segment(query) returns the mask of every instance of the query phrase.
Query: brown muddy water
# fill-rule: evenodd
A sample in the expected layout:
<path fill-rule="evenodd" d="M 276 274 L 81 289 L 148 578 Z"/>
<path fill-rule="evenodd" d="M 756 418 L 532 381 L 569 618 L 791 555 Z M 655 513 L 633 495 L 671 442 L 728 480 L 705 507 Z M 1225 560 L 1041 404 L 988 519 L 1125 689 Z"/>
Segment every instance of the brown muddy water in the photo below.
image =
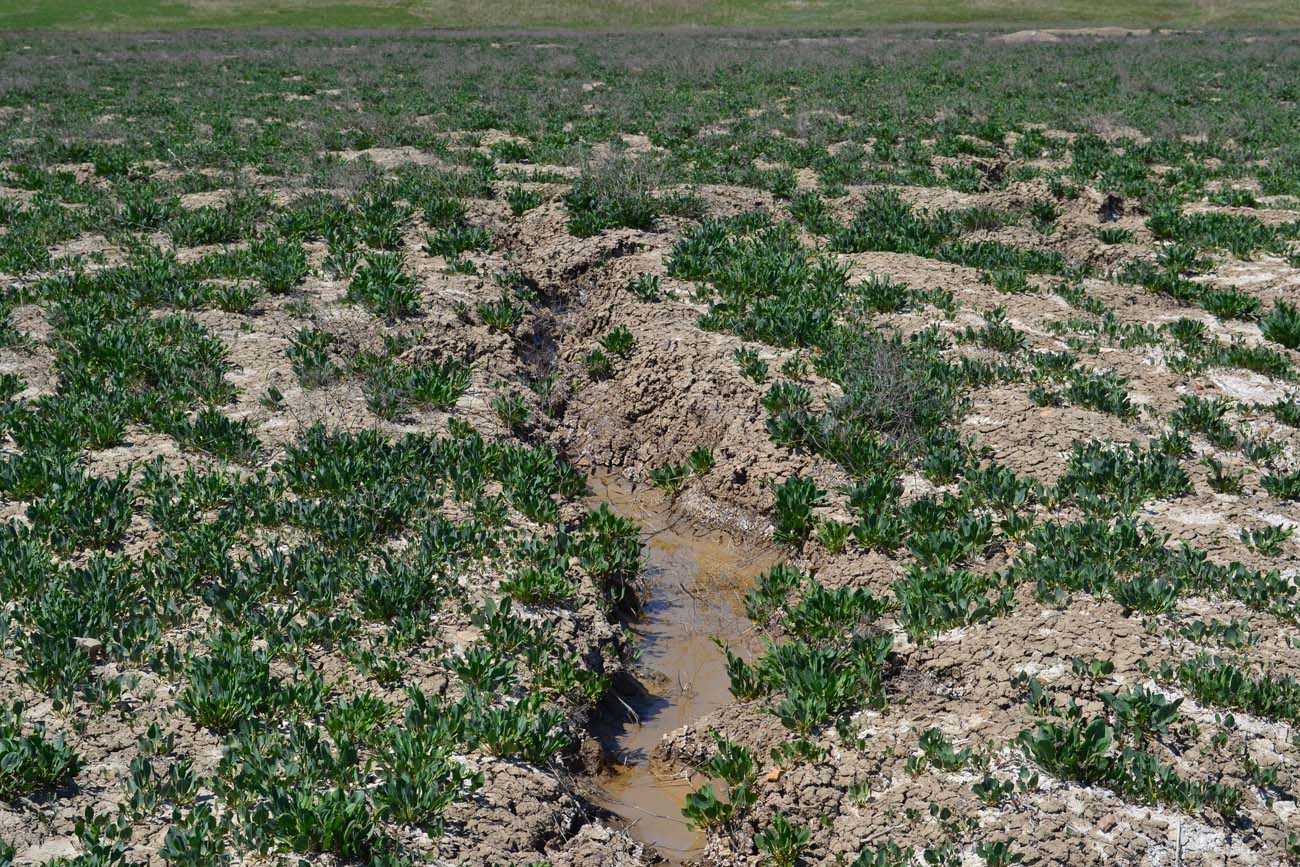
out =
<path fill-rule="evenodd" d="M 643 530 L 643 616 L 629 626 L 638 638 L 637 688 L 620 690 L 620 698 L 597 724 L 595 734 L 615 762 L 612 772 L 597 779 L 596 803 L 621 817 L 630 834 L 676 864 L 689 860 L 703 851 L 703 835 L 690 829 L 681 814 L 687 794 L 708 780 L 685 769 L 666 767 L 653 756 L 663 737 L 730 703 L 729 683 L 722 654 L 712 640 L 717 637 L 733 647 L 746 648 L 754 642 L 753 626 L 743 613 L 743 598 L 756 577 L 781 558 L 780 551 L 741 543 L 720 531 L 705 531 L 672 512 L 670 500 L 653 488 L 635 489 L 616 475 L 598 475 L 589 480 L 595 501 L 608 503 L 614 512 L 637 521 Z"/>

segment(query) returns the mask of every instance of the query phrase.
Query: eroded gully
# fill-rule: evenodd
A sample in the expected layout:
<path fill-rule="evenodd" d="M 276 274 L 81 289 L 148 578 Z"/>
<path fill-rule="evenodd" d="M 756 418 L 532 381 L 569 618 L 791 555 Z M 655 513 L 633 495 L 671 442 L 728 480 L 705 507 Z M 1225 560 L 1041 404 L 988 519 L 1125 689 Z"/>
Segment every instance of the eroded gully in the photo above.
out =
<path fill-rule="evenodd" d="M 616 513 L 633 519 L 642 527 L 644 555 L 642 616 L 630 626 L 638 640 L 637 685 L 620 689 L 618 698 L 595 725 L 595 734 L 614 761 L 613 769 L 599 779 L 595 802 L 618 816 L 631 835 L 674 863 L 688 862 L 702 853 L 703 835 L 689 828 L 681 812 L 687 794 L 707 780 L 684 769 L 669 767 L 656 759 L 655 751 L 665 735 L 696 722 L 732 702 L 723 656 L 713 639 L 744 649 L 755 641 L 753 626 L 743 613 L 743 598 L 756 576 L 781 558 L 774 549 L 742 544 L 721 531 L 705 531 L 673 512 L 670 500 L 652 488 L 635 489 L 616 475 L 597 475 L 590 480 L 594 501 L 607 503 Z"/>

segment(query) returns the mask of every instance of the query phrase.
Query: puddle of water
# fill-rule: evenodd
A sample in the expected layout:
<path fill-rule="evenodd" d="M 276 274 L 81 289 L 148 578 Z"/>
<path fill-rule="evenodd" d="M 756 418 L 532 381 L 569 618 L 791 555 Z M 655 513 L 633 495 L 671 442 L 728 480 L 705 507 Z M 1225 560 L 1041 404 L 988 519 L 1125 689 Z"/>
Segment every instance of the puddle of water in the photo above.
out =
<path fill-rule="evenodd" d="M 670 502 L 655 489 L 634 490 L 617 476 L 601 475 L 589 480 L 595 501 L 607 503 L 616 513 L 634 519 L 642 526 L 645 557 L 643 615 L 632 627 L 640 650 L 637 672 L 643 691 L 621 697 L 640 720 L 623 709 L 603 721 L 596 733 L 618 764 L 614 773 L 602 779 L 597 802 L 621 817 L 632 835 L 676 863 L 701 852 L 704 836 L 689 829 L 681 813 L 687 794 L 705 781 L 686 779 L 682 772 L 656 766 L 651 757 L 664 736 L 732 702 L 723 657 L 712 638 L 743 646 L 752 635 L 752 625 L 743 613 L 743 598 L 756 576 L 782 558 L 772 549 L 741 545 L 720 531 L 706 532 L 671 514 Z"/>

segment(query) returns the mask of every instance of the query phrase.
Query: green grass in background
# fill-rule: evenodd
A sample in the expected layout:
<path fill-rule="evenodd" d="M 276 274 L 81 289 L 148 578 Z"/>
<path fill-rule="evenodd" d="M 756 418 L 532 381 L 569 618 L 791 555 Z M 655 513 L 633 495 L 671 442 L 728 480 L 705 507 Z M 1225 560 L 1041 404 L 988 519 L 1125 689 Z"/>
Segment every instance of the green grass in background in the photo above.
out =
<path fill-rule="evenodd" d="M 1081 25 L 1160 26 L 1206 26 L 1300 24 L 1300 4 L 1292 0 L 1146 0 L 1142 3 L 1131 0 L 536 0 L 355 0 L 123 0 L 1 0 L 0 29 L 53 28 L 96 30 L 143 30 L 212 27 L 319 26 L 323 27 L 570 28 L 617 29 L 631 27 L 719 26 L 848 26 L 919 23 L 1019 26 Z"/>

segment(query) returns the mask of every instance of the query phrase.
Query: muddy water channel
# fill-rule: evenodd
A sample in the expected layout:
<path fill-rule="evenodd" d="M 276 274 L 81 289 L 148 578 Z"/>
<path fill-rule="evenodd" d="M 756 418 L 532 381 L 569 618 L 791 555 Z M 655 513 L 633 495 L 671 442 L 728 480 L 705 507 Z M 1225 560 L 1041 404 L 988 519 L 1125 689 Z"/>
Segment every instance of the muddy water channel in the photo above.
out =
<path fill-rule="evenodd" d="M 621 702 L 614 701 L 595 732 L 616 763 L 611 773 L 601 778 L 596 801 L 622 818 L 631 834 L 673 862 L 688 860 L 702 850 L 704 836 L 689 829 L 680 812 L 687 794 L 707 780 L 663 765 L 653 755 L 663 736 L 696 721 L 732 701 L 723 658 L 714 637 L 742 650 L 755 642 L 752 625 L 743 613 L 743 600 L 755 577 L 780 559 L 779 551 L 742 544 L 720 531 L 704 531 L 672 512 L 668 499 L 652 488 L 635 489 L 614 476 L 596 476 L 590 482 L 595 501 L 607 503 L 616 513 L 636 520 L 643 529 L 643 616 L 630 626 L 639 638 L 638 684 L 618 690 Z"/>

